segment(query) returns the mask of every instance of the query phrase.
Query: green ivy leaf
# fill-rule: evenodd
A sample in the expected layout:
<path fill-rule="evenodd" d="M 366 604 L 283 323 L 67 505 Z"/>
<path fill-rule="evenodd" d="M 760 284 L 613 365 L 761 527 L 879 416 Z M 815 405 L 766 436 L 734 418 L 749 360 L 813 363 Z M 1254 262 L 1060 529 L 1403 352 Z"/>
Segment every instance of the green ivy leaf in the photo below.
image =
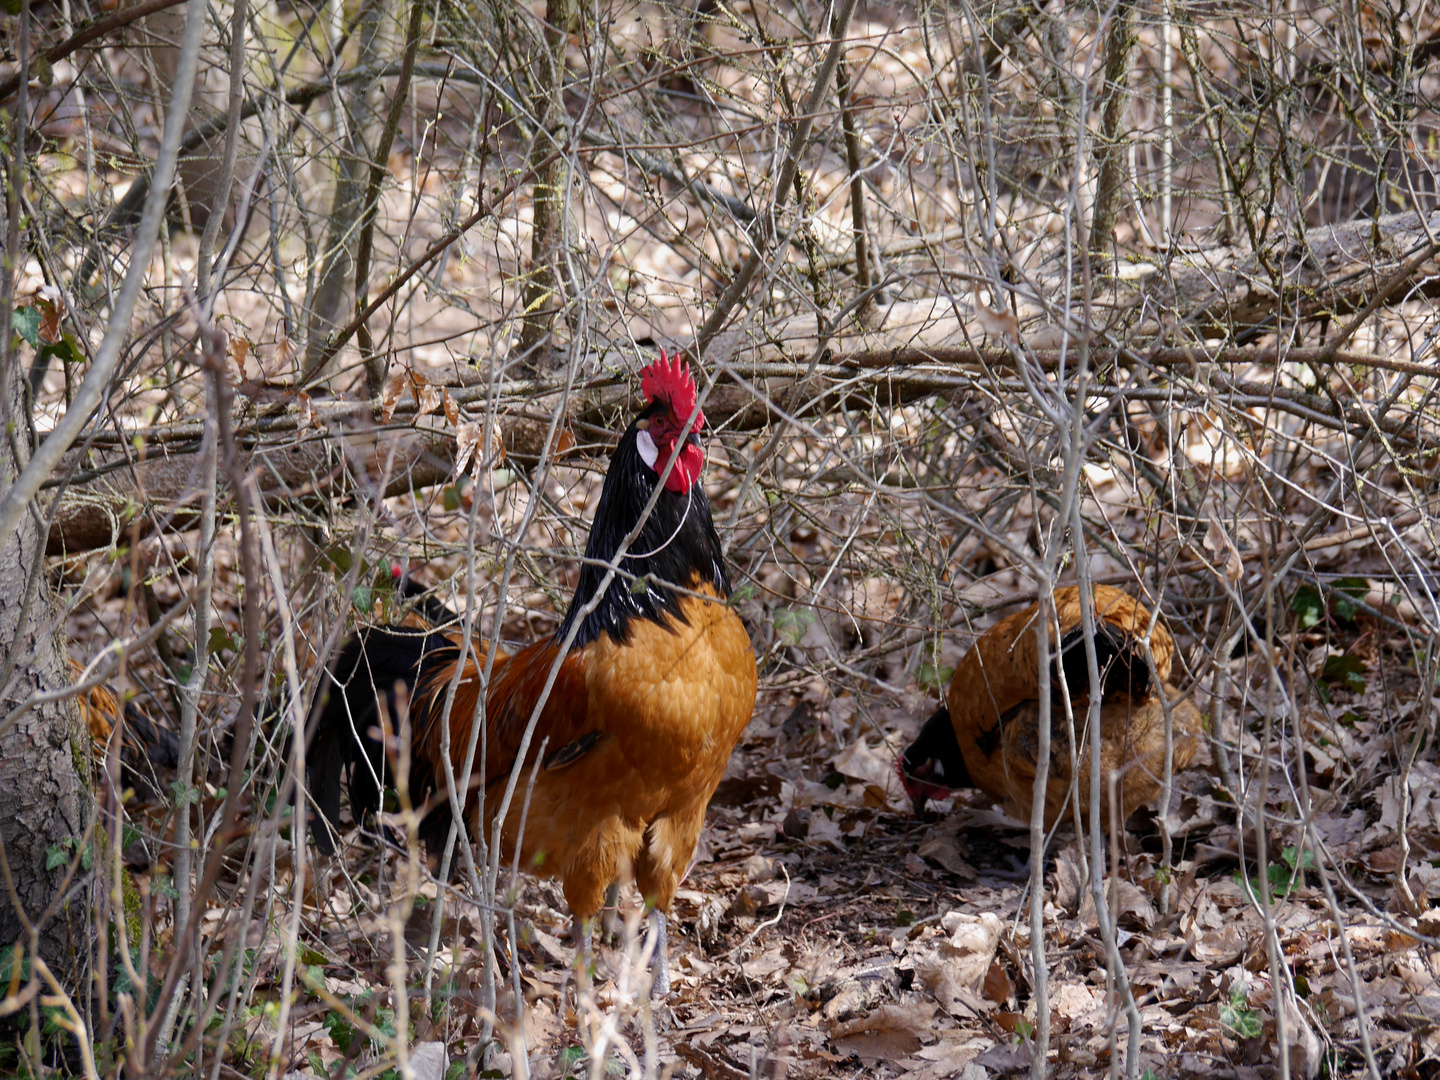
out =
<path fill-rule="evenodd" d="M 64 845 L 60 844 L 50 845 L 46 850 L 46 858 L 45 867 L 48 872 L 64 866 L 68 859 Z"/>
<path fill-rule="evenodd" d="M 51 357 L 58 357 L 63 364 L 80 364 L 86 361 L 85 355 L 81 350 L 72 334 L 64 334 L 59 342 L 47 344 L 39 348 L 38 357 L 42 360 L 46 360 Z"/>
<path fill-rule="evenodd" d="M 750 600 L 756 595 L 757 591 L 756 587 L 752 582 L 747 582 L 740 585 L 733 590 L 728 602 L 729 606 L 733 607 Z"/>
<path fill-rule="evenodd" d="M 1297 616 L 1297 621 L 1302 629 L 1310 629 L 1319 623 L 1325 616 L 1326 606 L 1324 599 L 1320 592 L 1312 586 L 1304 585 L 1298 589 L 1292 598 L 1290 608 Z"/>
<path fill-rule="evenodd" d="M 917 671 L 916 679 L 921 689 L 942 692 L 948 685 L 954 673 L 954 667 L 950 665 L 938 665 L 927 660 L 922 660 Z"/>
<path fill-rule="evenodd" d="M 581 1046 L 569 1046 L 562 1050 L 559 1056 L 559 1064 L 563 1074 L 571 1072 L 576 1066 L 584 1062 L 586 1058 L 586 1050 Z"/>
<path fill-rule="evenodd" d="M 1356 577 L 1345 577 L 1332 582 L 1331 609 L 1336 618 L 1346 623 L 1352 623 L 1358 611 L 1356 601 L 1363 600 L 1370 590 L 1368 579 Z"/>
<path fill-rule="evenodd" d="M 1350 654 L 1330 655 L 1326 660 L 1321 673 L 1321 678 L 1329 684 L 1344 687 L 1358 693 L 1363 692 L 1366 686 L 1366 681 L 1363 674 L 1366 669 L 1364 663 L 1359 657 Z"/>
<path fill-rule="evenodd" d="M 38 307 L 32 305 L 14 310 L 12 318 L 12 325 L 16 333 L 33 348 L 39 348 L 39 331 L 41 320 L 41 314 Z M 15 9 L 11 14 L 19 14 L 18 0 Z M 4 7 L 9 11 L 9 4 L 5 2 Z"/>
<path fill-rule="evenodd" d="M 356 1033 L 354 1027 L 349 1024 L 342 1015 L 335 1013 L 329 1013 L 323 1021 L 322 1025 L 341 1052 L 348 1055 L 351 1050 L 351 1045 Z"/>
<path fill-rule="evenodd" d="M 815 614 L 807 608 L 781 608 L 774 611 L 773 622 L 777 639 L 788 646 L 798 646 L 808 630 L 815 622 Z"/>
<path fill-rule="evenodd" d="M 238 636 L 233 634 L 223 625 L 217 625 L 210 628 L 208 644 L 209 652 L 216 653 L 223 651 L 239 652 L 239 641 Z"/>
<path fill-rule="evenodd" d="M 1242 1039 L 1256 1039 L 1262 1035 L 1262 1026 L 1259 1014 L 1248 1006 L 1247 990 L 1238 983 L 1232 987 L 1229 1002 L 1220 1008 L 1220 1018 L 1222 1027 Z"/>

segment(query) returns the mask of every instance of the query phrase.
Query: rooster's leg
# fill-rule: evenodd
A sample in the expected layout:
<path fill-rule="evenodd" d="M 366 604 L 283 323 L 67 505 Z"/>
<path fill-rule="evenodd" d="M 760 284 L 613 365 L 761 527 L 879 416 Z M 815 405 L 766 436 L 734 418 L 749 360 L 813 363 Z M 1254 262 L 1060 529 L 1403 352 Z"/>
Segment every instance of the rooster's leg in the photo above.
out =
<path fill-rule="evenodd" d="M 623 929 L 623 920 L 619 917 L 618 909 L 620 885 L 617 881 L 611 883 L 605 890 L 603 906 L 600 915 L 601 940 L 603 944 L 612 945 L 619 939 Z"/>
<path fill-rule="evenodd" d="M 589 989 L 592 984 L 591 976 L 593 957 L 591 932 L 592 928 L 591 921 L 583 920 L 578 916 L 572 916 L 572 935 L 575 941 L 577 978 L 580 988 Z"/>
<path fill-rule="evenodd" d="M 666 916 L 657 908 L 650 910 L 653 976 L 651 987 L 651 997 L 662 998 L 670 993 L 670 976 L 668 964 L 668 940 Z"/>

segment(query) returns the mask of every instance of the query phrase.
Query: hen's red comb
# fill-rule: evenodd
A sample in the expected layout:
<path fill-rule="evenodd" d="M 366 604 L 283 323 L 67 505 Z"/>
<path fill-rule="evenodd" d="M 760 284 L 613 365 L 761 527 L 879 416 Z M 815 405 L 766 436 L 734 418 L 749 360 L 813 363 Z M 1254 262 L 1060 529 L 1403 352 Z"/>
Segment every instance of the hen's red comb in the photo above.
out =
<path fill-rule="evenodd" d="M 662 348 L 659 359 L 641 370 L 642 392 L 650 401 L 663 400 L 668 403 L 672 412 L 683 422 L 695 407 L 697 394 L 696 384 L 686 364 L 682 361 L 678 352 L 668 357 Z M 704 428 L 705 420 L 702 411 L 697 417 L 692 430 L 699 431 Z"/>

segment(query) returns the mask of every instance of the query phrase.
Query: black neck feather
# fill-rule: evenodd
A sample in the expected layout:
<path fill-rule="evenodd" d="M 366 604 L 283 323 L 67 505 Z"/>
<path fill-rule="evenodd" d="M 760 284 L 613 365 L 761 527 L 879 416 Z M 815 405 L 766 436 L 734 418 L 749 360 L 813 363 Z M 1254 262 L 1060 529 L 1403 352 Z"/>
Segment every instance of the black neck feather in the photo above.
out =
<path fill-rule="evenodd" d="M 698 480 L 684 496 L 664 489 L 630 550 L 596 606 L 582 618 L 582 612 L 596 594 L 608 570 L 601 564 L 611 562 L 653 494 L 659 478 L 642 459 L 636 442 L 637 426 L 632 422 L 613 455 L 586 546 L 578 587 L 555 640 L 562 642 L 577 619 L 582 620 L 572 648 L 581 648 L 604 632 L 620 644 L 627 642 L 631 620 L 647 619 L 664 626 L 668 619 L 682 620 L 679 595 L 670 586 L 677 585 L 693 589 L 708 584 L 727 599 L 730 592 L 720 544 L 703 487 Z M 636 421 L 646 418 L 661 405 L 649 407 Z"/>

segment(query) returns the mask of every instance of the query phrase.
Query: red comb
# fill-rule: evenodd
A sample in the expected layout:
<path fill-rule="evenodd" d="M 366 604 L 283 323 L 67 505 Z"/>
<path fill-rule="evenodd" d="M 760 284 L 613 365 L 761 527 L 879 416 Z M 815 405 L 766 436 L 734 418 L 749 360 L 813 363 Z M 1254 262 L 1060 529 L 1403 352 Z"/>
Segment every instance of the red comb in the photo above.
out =
<path fill-rule="evenodd" d="M 683 422 L 695 407 L 697 394 L 696 384 L 686 364 L 682 361 L 678 352 L 668 357 L 662 348 L 659 360 L 641 370 L 642 392 L 650 401 L 663 400 L 668 403 L 672 412 Z M 697 417 L 692 430 L 699 431 L 703 429 L 705 421 L 702 411 Z"/>

